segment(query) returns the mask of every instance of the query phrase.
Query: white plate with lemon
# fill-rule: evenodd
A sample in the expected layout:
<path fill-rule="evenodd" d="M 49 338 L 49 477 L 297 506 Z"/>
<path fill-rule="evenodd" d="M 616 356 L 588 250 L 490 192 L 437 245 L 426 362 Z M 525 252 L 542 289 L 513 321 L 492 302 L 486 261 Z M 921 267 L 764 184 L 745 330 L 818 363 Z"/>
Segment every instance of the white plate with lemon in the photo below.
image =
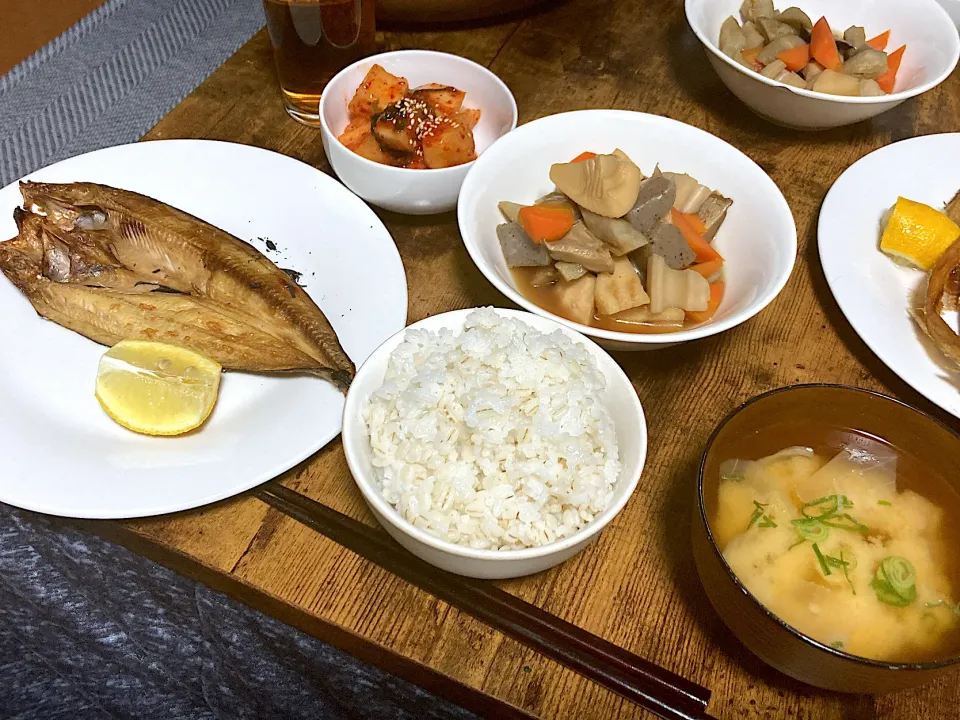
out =
<path fill-rule="evenodd" d="M 0 501 L 34 511 L 80 518 L 117 518 L 155 515 L 193 508 L 235 495 L 281 474 L 329 443 L 341 431 L 344 396 L 336 386 L 315 376 L 219 372 L 219 365 L 184 350 L 155 353 L 150 344 L 120 346 L 103 357 L 108 349 L 39 316 L 12 283 L 0 275 L 0 409 Z M 391 236 L 374 213 L 333 178 L 292 158 L 248 146 L 197 140 L 172 140 L 113 147 L 66 160 L 29 175 L 27 179 L 46 182 L 96 182 L 143 193 L 199 217 L 254 245 L 278 266 L 299 271 L 301 284 L 331 322 L 346 352 L 357 367 L 383 342 L 406 325 L 407 293 L 404 270 Z M 17 235 L 11 212 L 22 201 L 16 183 L 0 190 L 0 239 Z M 138 365 L 163 369 L 162 377 L 133 378 Z M 198 424 L 194 430 L 170 438 L 132 431 L 123 425 L 154 433 L 175 432 Z M 167 404 L 162 418 L 145 407 L 151 403 Z M 178 392 L 169 381 L 181 377 L 188 379 Z"/>
<path fill-rule="evenodd" d="M 844 315 L 871 350 L 900 377 L 928 399 L 960 418 L 960 373 L 927 336 L 911 314 L 913 309 L 923 305 L 927 273 L 915 265 L 929 265 L 946 246 L 956 239 L 957 227 L 939 213 L 960 189 L 960 133 L 925 136 L 902 141 L 877 150 L 851 166 L 830 189 L 821 209 L 818 231 L 819 252 L 826 279 Z M 892 207 L 897 206 L 893 232 L 884 236 L 884 243 L 899 259 L 899 263 L 880 249 L 885 220 Z M 956 331 L 956 312 L 943 318 Z M 911 224 L 925 228 L 916 233 L 909 228 Z"/>

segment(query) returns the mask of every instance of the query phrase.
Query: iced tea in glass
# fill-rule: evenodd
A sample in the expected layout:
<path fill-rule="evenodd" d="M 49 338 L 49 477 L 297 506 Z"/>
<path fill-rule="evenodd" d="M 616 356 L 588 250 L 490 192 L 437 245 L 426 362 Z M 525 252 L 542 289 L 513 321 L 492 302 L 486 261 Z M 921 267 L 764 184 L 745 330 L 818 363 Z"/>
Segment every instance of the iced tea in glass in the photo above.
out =
<path fill-rule="evenodd" d="M 374 0 L 264 0 L 266 23 L 272 44 L 278 78 L 285 109 L 295 119 L 307 125 L 319 126 L 319 99 L 324 86 L 334 74 L 347 65 L 375 51 Z"/>

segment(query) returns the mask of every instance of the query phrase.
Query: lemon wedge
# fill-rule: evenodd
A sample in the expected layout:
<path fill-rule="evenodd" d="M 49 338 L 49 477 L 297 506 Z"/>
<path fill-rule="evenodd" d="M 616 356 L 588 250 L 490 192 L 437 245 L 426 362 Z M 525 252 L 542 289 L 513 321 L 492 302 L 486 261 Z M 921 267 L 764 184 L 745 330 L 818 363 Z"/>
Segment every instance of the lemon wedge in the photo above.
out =
<path fill-rule="evenodd" d="M 217 362 L 185 348 L 160 342 L 124 340 L 106 352 L 99 362 L 96 385 L 96 397 L 107 414 L 123 427 L 142 434 L 167 436 L 181 434 L 199 427 L 209 416 L 217 400 L 222 368 Z"/>
<path fill-rule="evenodd" d="M 928 271 L 932 267 L 940 256 L 960 235 L 960 227 L 943 213 L 927 205 L 900 197 L 894 207 L 882 235 L 880 249 L 897 261 L 906 263 Z"/>

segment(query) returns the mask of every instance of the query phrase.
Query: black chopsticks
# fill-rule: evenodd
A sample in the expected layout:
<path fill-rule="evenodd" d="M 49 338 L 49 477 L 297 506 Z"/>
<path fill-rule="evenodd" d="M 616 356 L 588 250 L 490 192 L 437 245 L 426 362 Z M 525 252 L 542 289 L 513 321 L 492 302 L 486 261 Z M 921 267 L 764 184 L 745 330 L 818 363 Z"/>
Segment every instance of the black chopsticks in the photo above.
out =
<path fill-rule="evenodd" d="M 273 481 L 259 487 L 252 494 L 278 510 L 427 592 L 666 720 L 707 720 L 706 707 L 710 697 L 710 691 L 501 590 L 491 583 L 459 576 L 433 567 L 406 551 L 386 536 L 352 518 L 314 501 Z"/>

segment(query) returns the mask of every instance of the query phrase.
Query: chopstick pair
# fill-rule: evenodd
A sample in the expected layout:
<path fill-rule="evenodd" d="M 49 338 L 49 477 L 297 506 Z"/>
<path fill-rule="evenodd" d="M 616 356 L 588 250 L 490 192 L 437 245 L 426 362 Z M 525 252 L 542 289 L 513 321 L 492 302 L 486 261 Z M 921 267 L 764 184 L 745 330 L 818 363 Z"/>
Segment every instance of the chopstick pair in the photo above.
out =
<path fill-rule="evenodd" d="M 272 481 L 254 490 L 252 494 L 278 510 L 427 592 L 666 720 L 712 720 L 706 712 L 710 691 L 507 593 L 488 582 L 463 577 L 435 568 L 406 551 L 387 537 L 364 524 Z"/>

